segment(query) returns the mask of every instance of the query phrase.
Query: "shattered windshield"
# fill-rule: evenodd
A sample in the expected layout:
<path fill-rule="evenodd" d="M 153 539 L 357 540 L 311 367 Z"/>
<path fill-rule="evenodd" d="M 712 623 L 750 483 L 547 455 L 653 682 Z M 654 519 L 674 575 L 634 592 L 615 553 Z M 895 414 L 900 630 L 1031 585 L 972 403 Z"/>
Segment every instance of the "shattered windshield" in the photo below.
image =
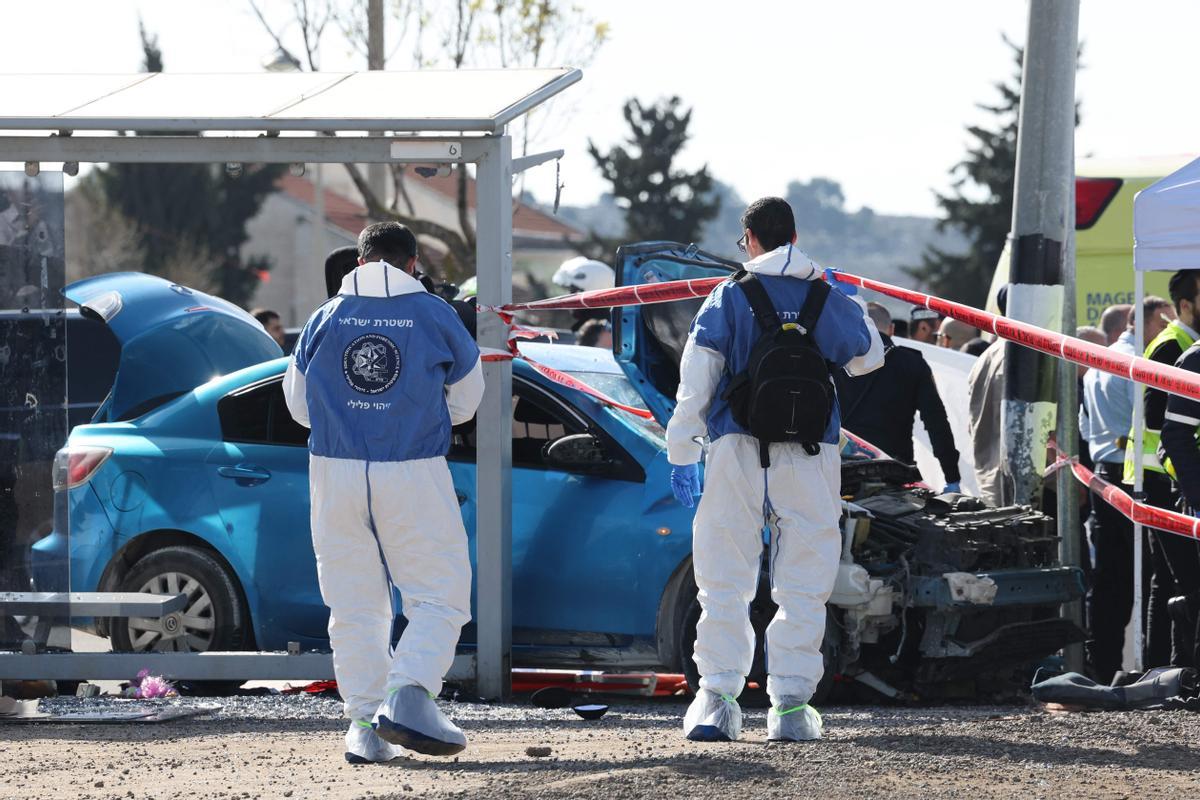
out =
<path fill-rule="evenodd" d="M 567 373 L 614 400 L 625 405 L 640 409 L 648 408 L 642 397 L 624 374 L 592 371 L 572 370 Z M 656 447 L 661 449 L 666 447 L 665 430 L 653 418 L 643 418 L 617 408 L 606 409 L 619 418 Z"/>

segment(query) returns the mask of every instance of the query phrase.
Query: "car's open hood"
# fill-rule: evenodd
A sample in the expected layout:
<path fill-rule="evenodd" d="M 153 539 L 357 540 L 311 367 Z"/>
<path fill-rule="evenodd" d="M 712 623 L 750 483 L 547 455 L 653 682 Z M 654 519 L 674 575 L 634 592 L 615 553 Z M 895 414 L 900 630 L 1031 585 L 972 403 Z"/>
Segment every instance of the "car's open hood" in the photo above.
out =
<path fill-rule="evenodd" d="M 674 410 L 674 400 L 679 380 L 679 363 L 691 323 L 702 302 L 698 299 L 620 308 L 614 316 L 614 341 L 618 360 L 635 387 L 639 390 L 659 423 L 665 426 Z M 696 247 L 669 242 L 647 242 L 623 246 L 617 250 L 615 273 L 617 285 L 636 285 L 668 281 L 723 276 L 740 269 L 741 264 L 700 251 Z"/>
<path fill-rule="evenodd" d="M 78 304 L 83 315 L 105 322 L 121 344 L 120 363 L 111 393 L 97 414 L 96 421 L 113 421 L 133 418 L 220 375 L 283 355 L 281 349 L 252 316 L 229 302 L 150 275 L 139 273 L 110 273 L 74 283 L 64 289 L 65 297 Z"/>

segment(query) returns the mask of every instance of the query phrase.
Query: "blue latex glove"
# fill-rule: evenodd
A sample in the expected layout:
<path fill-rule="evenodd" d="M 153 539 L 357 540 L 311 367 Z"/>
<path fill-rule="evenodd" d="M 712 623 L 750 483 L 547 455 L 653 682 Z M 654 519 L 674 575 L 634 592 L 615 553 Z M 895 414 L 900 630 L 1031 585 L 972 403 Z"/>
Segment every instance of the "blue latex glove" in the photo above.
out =
<path fill-rule="evenodd" d="M 961 487 L 959 482 L 954 482 L 952 483 L 948 483 L 944 489 L 942 494 L 955 493 L 961 493 Z"/>
<path fill-rule="evenodd" d="M 826 268 L 824 272 L 825 279 L 831 287 L 839 291 L 848 296 L 852 296 L 858 293 L 858 287 L 853 284 L 840 281 L 835 277 L 835 273 L 840 271 L 834 268 Z"/>
<path fill-rule="evenodd" d="M 672 492 L 679 503 L 688 508 L 694 507 L 697 498 L 701 493 L 701 487 L 698 464 L 682 465 L 673 465 L 670 477 L 670 481 Z"/>

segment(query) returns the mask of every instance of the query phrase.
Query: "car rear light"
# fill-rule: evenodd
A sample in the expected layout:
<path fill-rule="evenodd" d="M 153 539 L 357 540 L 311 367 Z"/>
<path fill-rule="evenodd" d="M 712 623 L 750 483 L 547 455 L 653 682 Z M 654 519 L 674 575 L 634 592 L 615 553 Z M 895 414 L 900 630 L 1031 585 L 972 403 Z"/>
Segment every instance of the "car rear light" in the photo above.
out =
<path fill-rule="evenodd" d="M 1117 178 L 1097 178 L 1077 177 L 1075 183 L 1076 230 L 1089 229 L 1094 225 L 1122 186 L 1122 180 Z"/>
<path fill-rule="evenodd" d="M 112 453 L 112 448 L 93 446 L 69 446 L 58 451 L 55 458 L 53 472 L 53 489 L 57 491 L 74 488 L 87 482 Z"/>

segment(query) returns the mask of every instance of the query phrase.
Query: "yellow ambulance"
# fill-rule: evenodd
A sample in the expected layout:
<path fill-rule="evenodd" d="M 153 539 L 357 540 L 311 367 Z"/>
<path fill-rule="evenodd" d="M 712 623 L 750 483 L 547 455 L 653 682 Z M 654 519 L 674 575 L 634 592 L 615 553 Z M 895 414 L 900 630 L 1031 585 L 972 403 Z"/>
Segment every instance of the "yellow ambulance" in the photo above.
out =
<path fill-rule="evenodd" d="M 1195 159 L 1195 155 L 1119 159 L 1080 159 L 1076 165 L 1076 292 L 1077 326 L 1098 325 L 1101 313 L 1110 305 L 1134 302 L 1133 255 L 1133 200 L 1138 192 Z M 1000 287 L 1008 281 L 1010 254 L 1006 246 L 997 266 L 988 295 L 988 311 L 997 311 L 995 298 Z M 1146 274 L 1145 285 L 1146 294 L 1166 297 L 1169 272 L 1152 272 Z"/>

